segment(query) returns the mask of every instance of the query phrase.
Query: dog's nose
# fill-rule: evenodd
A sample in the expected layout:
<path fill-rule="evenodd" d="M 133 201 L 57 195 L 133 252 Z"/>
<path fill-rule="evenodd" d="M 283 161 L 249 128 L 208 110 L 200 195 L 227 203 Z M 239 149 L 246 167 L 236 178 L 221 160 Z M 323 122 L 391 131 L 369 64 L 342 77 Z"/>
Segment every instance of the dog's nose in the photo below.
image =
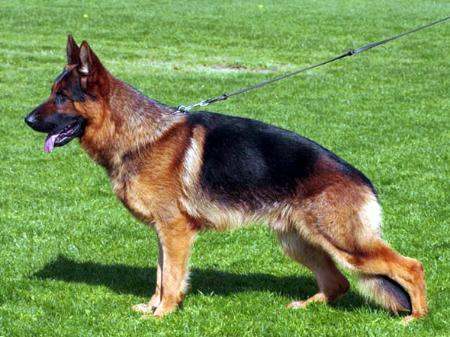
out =
<path fill-rule="evenodd" d="M 24 120 L 25 120 L 25 122 L 28 126 L 33 127 L 34 123 L 35 125 L 36 119 L 35 114 L 31 113 L 27 115 Z"/>

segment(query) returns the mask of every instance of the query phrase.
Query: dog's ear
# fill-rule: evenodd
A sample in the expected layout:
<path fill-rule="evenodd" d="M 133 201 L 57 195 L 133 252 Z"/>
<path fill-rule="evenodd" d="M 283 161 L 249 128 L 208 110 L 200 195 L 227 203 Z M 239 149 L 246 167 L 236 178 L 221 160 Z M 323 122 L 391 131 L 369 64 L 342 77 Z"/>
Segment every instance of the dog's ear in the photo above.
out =
<path fill-rule="evenodd" d="M 67 55 L 67 64 L 78 64 L 79 62 L 79 56 L 80 50 L 73 37 L 70 33 L 67 39 L 67 45 L 66 49 Z"/>
<path fill-rule="evenodd" d="M 80 75 L 81 86 L 83 90 L 91 92 L 94 96 L 97 95 L 101 95 L 105 96 L 108 92 L 110 87 L 109 83 L 110 77 L 108 71 L 104 67 L 98 58 L 92 50 L 87 42 L 83 41 L 80 46 L 79 57 L 78 71 Z"/>
<path fill-rule="evenodd" d="M 101 71 L 105 69 L 98 58 L 92 50 L 87 42 L 83 41 L 80 47 L 79 58 L 80 59 L 79 66 L 79 70 L 80 74 L 85 76 L 92 75 Z"/>

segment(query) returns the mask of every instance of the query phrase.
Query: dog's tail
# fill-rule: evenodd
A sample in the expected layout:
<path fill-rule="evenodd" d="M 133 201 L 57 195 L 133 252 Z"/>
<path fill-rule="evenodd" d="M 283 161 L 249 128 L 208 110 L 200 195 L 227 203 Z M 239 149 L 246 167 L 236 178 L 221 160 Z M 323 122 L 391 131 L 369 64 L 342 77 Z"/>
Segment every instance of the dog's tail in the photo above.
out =
<path fill-rule="evenodd" d="M 402 286 L 395 281 L 384 275 L 374 275 L 358 273 L 359 283 L 359 287 L 363 293 L 365 295 L 373 300 L 385 308 L 395 313 L 404 312 L 412 312 L 412 307 L 411 300 L 409 295 Z"/>

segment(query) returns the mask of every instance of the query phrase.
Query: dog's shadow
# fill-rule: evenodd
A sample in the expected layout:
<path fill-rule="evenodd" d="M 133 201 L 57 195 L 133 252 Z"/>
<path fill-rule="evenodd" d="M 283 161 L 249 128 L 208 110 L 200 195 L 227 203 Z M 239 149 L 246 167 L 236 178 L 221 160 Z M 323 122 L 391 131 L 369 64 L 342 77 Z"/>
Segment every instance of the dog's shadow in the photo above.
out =
<path fill-rule="evenodd" d="M 66 282 L 105 286 L 120 294 L 131 294 L 149 298 L 155 286 L 156 270 L 154 267 L 148 268 L 132 266 L 121 264 L 105 264 L 94 262 L 78 262 L 61 255 L 55 260 L 47 264 L 31 277 L 43 280 L 61 280 Z M 313 277 L 297 276 L 275 276 L 263 273 L 251 273 L 241 274 L 221 271 L 209 268 L 205 269 L 193 268 L 190 275 L 191 293 L 215 294 L 224 296 L 240 292 L 267 291 L 287 297 L 287 301 L 307 298 L 316 292 L 317 288 Z M 354 310 L 368 305 L 364 299 L 351 290 L 346 296 L 333 304 L 334 307 L 346 310 Z"/>

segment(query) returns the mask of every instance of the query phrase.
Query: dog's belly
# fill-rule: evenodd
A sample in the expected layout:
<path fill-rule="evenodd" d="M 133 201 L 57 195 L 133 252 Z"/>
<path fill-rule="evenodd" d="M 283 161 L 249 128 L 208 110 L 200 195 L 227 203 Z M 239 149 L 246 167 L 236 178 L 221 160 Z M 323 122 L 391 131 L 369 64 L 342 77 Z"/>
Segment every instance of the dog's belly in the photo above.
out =
<path fill-rule="evenodd" d="M 277 230 L 281 230 L 286 222 L 280 220 L 289 216 L 291 206 L 288 201 L 259 203 L 258 207 L 253 207 L 243 202 L 239 204 L 228 205 L 224 203 L 213 200 L 204 195 L 195 194 L 197 195 L 188 197 L 181 198 L 180 203 L 185 211 L 193 218 L 197 220 L 198 225 L 201 229 L 205 229 L 221 231 L 237 228 L 249 224 L 269 224 L 272 226 L 278 226 Z"/>

